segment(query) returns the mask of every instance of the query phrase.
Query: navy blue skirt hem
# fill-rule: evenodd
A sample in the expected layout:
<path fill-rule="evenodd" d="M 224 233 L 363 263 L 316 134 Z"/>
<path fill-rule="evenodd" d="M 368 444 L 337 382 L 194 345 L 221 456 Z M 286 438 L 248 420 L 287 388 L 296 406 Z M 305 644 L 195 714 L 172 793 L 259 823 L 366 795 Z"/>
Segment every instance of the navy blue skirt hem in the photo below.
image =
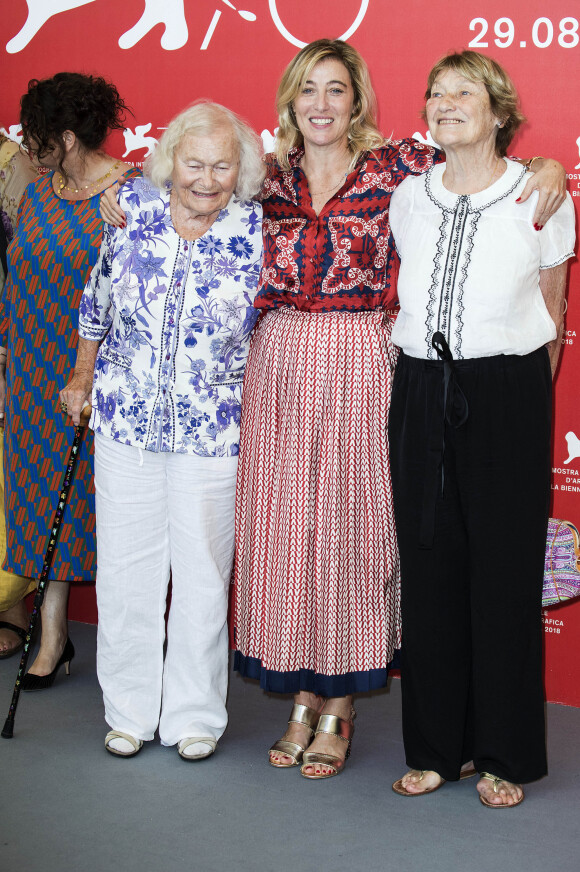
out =
<path fill-rule="evenodd" d="M 243 677 L 259 680 L 261 689 L 275 693 L 297 693 L 301 691 L 311 692 L 327 698 L 338 697 L 380 689 L 386 686 L 389 668 L 399 668 L 399 651 L 396 650 L 392 662 L 383 669 L 353 672 L 342 675 L 325 675 L 316 673 L 312 670 L 303 669 L 290 672 L 282 672 L 265 669 L 259 659 L 246 657 L 237 650 L 234 654 L 234 669 Z"/>

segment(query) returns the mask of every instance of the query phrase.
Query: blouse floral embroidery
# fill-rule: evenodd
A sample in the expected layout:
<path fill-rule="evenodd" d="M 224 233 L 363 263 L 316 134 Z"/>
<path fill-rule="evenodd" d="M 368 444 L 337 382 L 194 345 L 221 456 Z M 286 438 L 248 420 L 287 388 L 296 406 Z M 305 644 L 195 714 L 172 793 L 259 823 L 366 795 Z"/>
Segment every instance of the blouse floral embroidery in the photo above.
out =
<path fill-rule="evenodd" d="M 443 156 L 434 149 L 410 139 L 392 142 L 363 156 L 338 192 L 325 205 L 318 216 L 313 209 L 307 181 L 300 164 L 304 149 L 296 148 L 289 153 L 291 169 L 283 172 L 272 155 L 268 159 L 270 169 L 262 191 L 264 243 L 264 259 L 256 307 L 264 309 L 288 306 L 307 311 L 356 311 L 390 307 L 397 302 L 392 272 L 393 248 L 390 242 L 389 205 L 392 192 L 409 175 L 424 173 Z"/>
<path fill-rule="evenodd" d="M 238 453 L 241 391 L 250 335 L 259 312 L 253 307 L 261 261 L 261 205 L 232 199 L 205 235 L 191 243 L 182 239 L 171 225 L 168 190 L 158 190 L 145 177 L 127 182 L 120 191 L 120 203 L 127 216 L 127 227 L 122 230 L 106 225 L 100 255 L 83 294 L 79 311 L 79 336 L 101 343 L 96 362 L 90 427 L 114 440 L 153 451 L 168 451 L 209 456 L 232 456 Z"/>

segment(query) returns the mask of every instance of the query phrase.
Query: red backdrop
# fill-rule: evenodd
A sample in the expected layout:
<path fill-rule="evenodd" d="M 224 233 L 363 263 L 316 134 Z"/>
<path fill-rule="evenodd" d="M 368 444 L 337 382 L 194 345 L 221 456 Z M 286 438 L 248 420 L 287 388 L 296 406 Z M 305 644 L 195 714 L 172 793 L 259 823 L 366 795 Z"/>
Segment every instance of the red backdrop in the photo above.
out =
<path fill-rule="evenodd" d="M 105 75 L 113 80 L 135 113 L 125 134 L 118 133 L 108 145 L 111 152 L 138 164 L 172 116 L 193 100 L 202 96 L 224 103 L 247 118 L 262 135 L 268 149 L 275 126 L 274 94 L 281 71 L 301 44 L 322 36 L 346 38 L 362 52 L 368 62 L 379 100 L 381 125 L 385 134 L 396 137 L 427 133 L 419 115 L 428 70 L 434 61 L 449 50 L 470 47 L 492 55 L 506 66 L 517 84 L 528 122 L 514 144 L 514 153 L 523 155 L 550 154 L 567 166 L 571 195 L 580 198 L 580 123 L 577 90 L 580 79 L 579 9 L 576 2 L 565 0 L 441 0 L 437 5 L 421 0 L 396 3 L 385 0 L 120 0 L 14 0 L 4 6 L 0 23 L 0 49 L 3 53 L 0 123 L 17 137 L 18 101 L 30 77 L 44 77 L 65 69 Z M 580 275 L 577 264 L 572 264 L 563 358 L 556 383 L 553 476 L 553 514 L 580 524 L 580 415 L 575 377 L 580 363 Z M 580 601 L 544 613 L 546 649 L 546 691 L 549 700 L 580 706 Z M 71 616 L 87 620 L 96 620 L 93 588 L 80 588 L 72 593 Z"/>

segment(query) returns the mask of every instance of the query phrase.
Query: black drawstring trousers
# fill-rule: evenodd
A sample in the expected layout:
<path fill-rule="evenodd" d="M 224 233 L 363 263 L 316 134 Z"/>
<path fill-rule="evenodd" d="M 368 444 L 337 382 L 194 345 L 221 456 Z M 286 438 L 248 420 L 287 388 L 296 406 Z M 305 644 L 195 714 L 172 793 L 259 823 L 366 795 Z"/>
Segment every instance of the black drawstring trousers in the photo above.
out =
<path fill-rule="evenodd" d="M 401 661 L 404 742 L 408 767 L 437 771 L 445 780 L 458 780 L 461 764 L 473 759 L 477 769 L 519 783 L 535 780 L 546 773 L 544 706 L 543 700 L 541 598 L 550 490 L 551 374 L 546 347 L 524 356 L 507 355 L 450 362 L 416 359 L 401 353 L 395 373 L 389 424 L 390 453 L 396 525 L 401 561 L 403 639 Z"/>

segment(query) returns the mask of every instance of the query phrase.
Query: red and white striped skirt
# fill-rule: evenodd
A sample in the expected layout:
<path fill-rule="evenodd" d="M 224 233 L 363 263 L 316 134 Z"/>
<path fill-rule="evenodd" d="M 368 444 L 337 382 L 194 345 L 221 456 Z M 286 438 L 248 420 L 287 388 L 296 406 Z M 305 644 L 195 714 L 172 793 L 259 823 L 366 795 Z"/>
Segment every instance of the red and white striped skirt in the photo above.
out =
<path fill-rule="evenodd" d="M 400 643 L 399 569 L 393 510 L 386 429 L 396 351 L 390 340 L 392 321 L 383 311 L 312 313 L 284 308 L 267 313 L 257 327 L 250 349 L 244 382 L 236 506 L 236 562 L 234 610 L 237 670 L 259 679 L 265 689 L 281 692 L 309 690 L 329 697 L 384 686 L 389 662 Z"/>

